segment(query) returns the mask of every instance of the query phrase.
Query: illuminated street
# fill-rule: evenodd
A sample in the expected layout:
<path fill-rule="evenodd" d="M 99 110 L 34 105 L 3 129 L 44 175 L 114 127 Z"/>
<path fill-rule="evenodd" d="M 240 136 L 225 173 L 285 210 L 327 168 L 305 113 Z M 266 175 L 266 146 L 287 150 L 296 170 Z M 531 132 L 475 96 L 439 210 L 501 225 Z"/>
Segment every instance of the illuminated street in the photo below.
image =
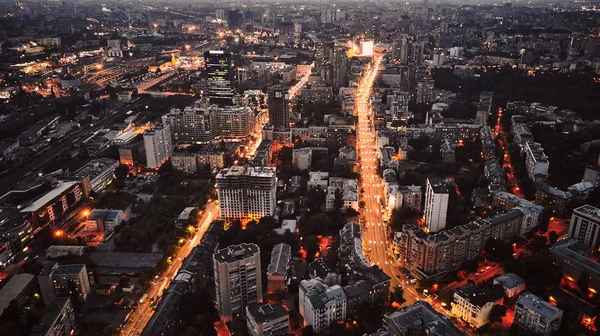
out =
<path fill-rule="evenodd" d="M 199 242 L 211 223 L 217 216 L 219 211 L 217 202 L 211 202 L 207 204 L 201 219 L 199 220 L 198 229 L 194 237 L 185 244 L 181 249 L 178 256 L 172 259 L 172 262 L 167 270 L 157 279 L 151 283 L 151 288 L 147 291 L 148 296 L 144 302 L 138 304 L 137 308 L 131 312 L 128 320 L 124 322 L 124 326 L 121 332 L 122 335 L 140 335 L 148 322 L 151 318 L 154 312 L 154 308 L 151 303 L 158 301 L 165 289 L 167 289 L 173 278 L 177 275 L 182 264 L 185 259 Z"/>
<path fill-rule="evenodd" d="M 362 211 L 364 222 L 362 222 L 363 234 L 363 250 L 368 259 L 372 264 L 377 265 L 392 278 L 391 287 L 397 286 L 400 282 L 393 274 L 387 252 L 387 237 L 385 224 L 382 219 L 383 209 L 382 203 L 383 189 L 381 179 L 377 173 L 379 162 L 376 140 L 376 133 L 372 121 L 372 112 L 370 104 L 370 95 L 377 75 L 382 58 L 379 54 L 366 69 L 361 79 L 356 93 L 355 108 L 358 116 L 357 139 L 358 156 L 360 160 L 361 186 L 361 200 L 366 205 Z"/>

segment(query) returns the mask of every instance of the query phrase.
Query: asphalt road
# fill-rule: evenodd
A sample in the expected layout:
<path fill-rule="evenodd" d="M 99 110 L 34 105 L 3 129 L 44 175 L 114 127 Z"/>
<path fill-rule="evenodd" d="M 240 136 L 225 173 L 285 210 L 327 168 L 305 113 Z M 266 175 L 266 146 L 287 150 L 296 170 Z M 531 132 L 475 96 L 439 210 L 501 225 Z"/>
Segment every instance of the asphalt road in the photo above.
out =
<path fill-rule="evenodd" d="M 140 303 L 136 309 L 131 313 L 128 319 L 124 322 L 124 326 L 121 331 L 121 335 L 140 335 L 152 316 L 155 310 L 150 304 L 160 299 L 164 290 L 168 288 L 172 280 L 178 273 L 182 263 L 192 250 L 200 241 L 213 220 L 218 216 L 219 211 L 217 202 L 213 201 L 207 205 L 201 218 L 198 224 L 198 229 L 194 237 L 187 242 L 180 251 L 177 257 L 173 258 L 169 267 L 162 276 L 152 282 L 150 290 L 147 291 L 148 296 L 144 302 Z"/>
<path fill-rule="evenodd" d="M 373 126 L 373 113 L 370 103 L 370 97 L 382 58 L 381 54 L 377 55 L 364 71 L 356 92 L 355 105 L 355 110 L 358 117 L 357 136 L 357 148 L 360 159 L 361 189 L 360 198 L 365 204 L 362 214 L 364 220 L 362 224 L 363 236 L 363 252 L 371 263 L 378 266 L 391 277 L 391 287 L 393 288 L 400 284 L 400 280 L 392 273 L 391 262 L 388 256 L 386 226 L 382 217 L 383 213 L 382 198 L 384 197 L 382 180 L 377 173 L 379 161 L 376 139 L 376 132 Z"/>

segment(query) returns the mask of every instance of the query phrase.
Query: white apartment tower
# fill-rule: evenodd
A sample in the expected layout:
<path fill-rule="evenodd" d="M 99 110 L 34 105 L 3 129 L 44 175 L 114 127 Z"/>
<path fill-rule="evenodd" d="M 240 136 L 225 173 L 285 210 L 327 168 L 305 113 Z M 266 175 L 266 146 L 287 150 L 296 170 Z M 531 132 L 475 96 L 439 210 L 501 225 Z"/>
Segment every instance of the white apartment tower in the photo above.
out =
<path fill-rule="evenodd" d="M 229 322 L 235 317 L 244 316 L 246 307 L 255 303 L 262 302 L 261 264 L 260 257 L 260 248 L 255 244 L 250 244 L 245 243 L 237 245 L 233 245 L 220 250 L 213 254 L 214 273 L 216 293 L 216 298 L 220 314 L 225 322 Z"/>
<path fill-rule="evenodd" d="M 600 209 L 590 205 L 584 205 L 577 208 L 573 211 L 568 234 L 568 238 L 576 240 L 586 244 L 595 251 L 599 250 L 600 246 Z"/>
<path fill-rule="evenodd" d="M 436 232 L 445 228 L 448 208 L 449 194 L 447 186 L 443 182 L 434 179 L 428 178 L 426 184 L 425 206 L 424 210 L 425 224 L 429 232 Z"/>
<path fill-rule="evenodd" d="M 234 166 L 224 169 L 219 172 L 216 177 L 216 181 L 218 193 L 221 218 L 225 219 L 246 218 L 260 218 L 266 216 L 270 216 L 274 214 L 276 203 L 276 188 L 277 184 L 276 169 L 273 167 L 257 167 Z"/>
<path fill-rule="evenodd" d="M 157 169 L 170 158 L 173 150 L 169 127 L 165 127 L 164 125 L 156 125 L 152 129 L 145 131 L 143 136 L 146 155 L 147 165 L 148 168 Z"/>

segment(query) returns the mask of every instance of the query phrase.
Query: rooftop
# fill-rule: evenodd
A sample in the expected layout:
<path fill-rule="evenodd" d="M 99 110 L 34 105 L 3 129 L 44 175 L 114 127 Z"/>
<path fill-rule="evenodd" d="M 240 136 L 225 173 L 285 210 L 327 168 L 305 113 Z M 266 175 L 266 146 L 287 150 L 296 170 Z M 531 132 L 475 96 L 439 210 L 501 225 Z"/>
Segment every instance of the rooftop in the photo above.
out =
<path fill-rule="evenodd" d="M 482 307 L 486 305 L 487 303 L 496 301 L 494 300 L 486 289 L 477 287 L 471 283 L 459 288 L 455 291 L 455 295 L 457 295 L 466 300 L 475 306 Z"/>
<path fill-rule="evenodd" d="M 35 276 L 31 274 L 24 273 L 14 275 L 2 289 L 0 289 L 0 311 L 3 312 L 7 308 L 11 301 L 15 299 L 30 283 L 34 280 Z"/>
<path fill-rule="evenodd" d="M 256 303 L 247 307 L 247 313 L 251 315 L 254 320 L 257 324 L 262 324 L 271 321 L 279 319 L 288 315 L 287 311 L 281 303 L 270 304 Z"/>
<path fill-rule="evenodd" d="M 400 309 L 392 313 L 385 315 L 384 320 L 388 324 L 393 324 L 398 329 L 402 331 L 408 331 L 415 327 L 415 326 L 424 325 L 427 330 L 425 333 L 431 336 L 461 336 L 465 334 L 458 329 L 457 329 L 449 319 L 437 312 L 425 301 L 416 301 L 414 304 L 400 308 Z"/>
<path fill-rule="evenodd" d="M 522 305 L 522 306 L 535 311 L 539 314 L 547 318 L 550 318 L 559 313 L 563 311 L 551 305 L 547 302 L 536 296 L 528 292 L 521 295 L 517 301 L 517 305 Z"/>
<path fill-rule="evenodd" d="M 142 268 L 153 268 L 164 255 L 160 253 L 146 253 L 124 252 L 96 251 L 90 255 L 90 259 L 97 265 L 100 267 L 116 267 L 133 268 L 137 269 Z"/>
<path fill-rule="evenodd" d="M 574 209 L 574 214 L 576 214 L 594 221 L 600 221 L 600 209 L 588 204 L 587 204 Z"/>
<path fill-rule="evenodd" d="M 505 274 L 500 276 L 494 279 L 494 283 L 498 282 L 499 283 L 508 288 L 515 288 L 525 284 L 525 283 L 524 279 L 513 273 L 507 273 Z"/>
<path fill-rule="evenodd" d="M 291 252 L 291 248 L 289 245 L 282 243 L 275 245 L 271 253 L 271 260 L 268 266 L 267 275 L 285 275 L 292 257 Z"/>
<path fill-rule="evenodd" d="M 232 245 L 226 248 L 218 250 L 213 256 L 214 260 L 220 263 L 229 263 L 233 262 L 253 256 L 260 253 L 258 245 L 254 244 L 243 243 L 238 245 Z"/>
<path fill-rule="evenodd" d="M 338 301 L 343 300 L 346 298 L 345 294 L 343 290 L 338 284 L 329 288 L 323 293 L 319 293 L 309 296 L 309 299 L 314 309 L 324 308 L 329 302 L 334 301 Z"/>
<path fill-rule="evenodd" d="M 53 187 L 54 188 L 28 206 L 24 208 L 20 211 L 21 213 L 34 212 L 38 210 L 42 207 L 74 186 L 80 183 L 77 181 L 61 181 Z"/>
<path fill-rule="evenodd" d="M 32 331 L 32 335 L 47 335 L 50 329 L 57 321 L 61 317 L 61 313 L 65 307 L 65 306 L 70 305 L 70 298 L 57 298 L 48 305 L 41 320 L 34 326 Z M 69 333 L 69 331 L 65 329 L 64 333 Z"/>
<path fill-rule="evenodd" d="M 104 221 L 108 221 L 115 220 L 115 219 L 119 214 L 123 212 L 122 210 L 108 209 L 93 209 L 88 218 L 90 220 L 97 220 L 99 219 Z"/>
<path fill-rule="evenodd" d="M 90 161 L 82 167 L 76 171 L 73 175 L 79 178 L 83 178 L 89 176 L 91 180 L 108 170 L 114 170 L 119 165 L 119 161 L 111 159 L 105 158 L 101 158 L 99 159 L 95 159 Z"/>
<path fill-rule="evenodd" d="M 587 245 L 581 242 L 574 240 L 561 240 L 554 245 L 551 249 L 554 255 L 558 254 L 562 258 L 566 258 L 570 259 L 579 264 L 587 268 L 587 271 L 596 275 L 600 275 L 600 264 L 584 255 L 583 253 L 587 250 Z"/>
<path fill-rule="evenodd" d="M 69 265 L 60 265 L 54 270 L 53 275 L 67 275 L 80 274 L 81 271 L 85 268 L 85 264 L 71 264 Z"/>

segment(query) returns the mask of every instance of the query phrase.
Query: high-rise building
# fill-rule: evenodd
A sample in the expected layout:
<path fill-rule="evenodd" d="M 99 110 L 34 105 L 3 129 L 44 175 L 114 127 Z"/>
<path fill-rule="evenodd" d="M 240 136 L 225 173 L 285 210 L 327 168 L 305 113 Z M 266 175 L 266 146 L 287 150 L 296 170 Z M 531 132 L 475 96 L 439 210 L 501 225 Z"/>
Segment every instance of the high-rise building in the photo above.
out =
<path fill-rule="evenodd" d="M 449 193 L 447 186 L 441 181 L 430 178 L 429 177 L 426 182 L 425 209 L 424 208 L 425 224 L 429 232 L 436 232 L 445 228 L 448 209 Z"/>
<path fill-rule="evenodd" d="M 281 85 L 276 85 L 268 88 L 267 99 L 268 108 L 269 112 L 269 122 L 277 129 L 284 129 L 289 128 L 290 120 L 288 104 L 289 97 L 288 96 L 288 89 Z"/>
<path fill-rule="evenodd" d="M 444 64 L 446 59 L 446 55 L 444 49 L 442 48 L 434 48 L 433 52 L 432 63 L 434 66 L 438 67 Z"/>
<path fill-rule="evenodd" d="M 256 116 L 254 111 L 249 107 L 222 106 L 218 108 L 214 107 L 210 109 L 210 126 L 213 137 L 232 138 L 244 138 L 251 134 L 255 125 Z"/>
<path fill-rule="evenodd" d="M 227 22 L 229 30 L 233 31 L 240 28 L 242 24 L 243 20 L 243 14 L 238 10 L 232 10 L 227 12 Z"/>
<path fill-rule="evenodd" d="M 243 316 L 248 306 L 253 304 L 262 302 L 262 290 L 260 248 L 255 244 L 245 244 L 233 245 L 220 250 L 213 254 L 214 273 L 216 293 L 216 298 L 220 314 L 224 321 L 228 322 L 237 317 Z"/>
<path fill-rule="evenodd" d="M 334 94 L 342 87 L 346 86 L 347 80 L 347 59 L 348 59 L 345 48 L 336 48 L 333 53 L 333 59 L 332 63 L 333 67 L 333 82 Z"/>
<path fill-rule="evenodd" d="M 513 324 L 519 328 L 533 333 L 539 335 L 550 336 L 560 328 L 563 315 L 563 311 L 538 297 L 530 293 L 525 293 L 520 295 L 515 308 Z"/>
<path fill-rule="evenodd" d="M 434 81 L 431 79 L 427 79 L 418 82 L 417 87 L 416 104 L 428 104 L 434 101 L 434 96 L 433 92 L 434 86 Z"/>
<path fill-rule="evenodd" d="M 57 296 L 62 297 L 68 297 L 71 295 L 75 295 L 79 301 L 85 301 L 91 290 L 88 273 L 85 264 L 73 264 L 69 265 L 61 265 L 57 267 L 52 271 L 52 275 L 51 277 L 54 282 L 55 291 Z"/>
<path fill-rule="evenodd" d="M 393 120 L 406 120 L 410 118 L 409 111 L 410 93 L 406 92 L 397 92 L 392 95 L 387 97 L 390 102 L 390 109 Z"/>
<path fill-rule="evenodd" d="M 207 78 L 207 91 L 206 95 L 212 104 L 227 105 L 231 105 L 233 96 L 232 81 L 232 63 L 231 54 L 222 50 L 213 50 L 209 51 L 206 51 L 204 55 Z"/>
<path fill-rule="evenodd" d="M 168 126 L 160 125 L 156 125 L 152 129 L 145 131 L 143 136 L 147 167 L 153 169 L 157 169 L 170 158 L 173 150 L 171 139 L 170 131 Z"/>
<path fill-rule="evenodd" d="M 569 239 L 573 239 L 581 242 L 591 247 L 593 251 L 597 251 L 600 247 L 600 209 L 590 205 L 583 205 L 573 210 L 572 216 L 569 228 L 568 237 Z"/>
<path fill-rule="evenodd" d="M 210 126 L 210 109 L 216 107 L 202 103 L 200 100 L 195 102 L 193 106 L 188 106 L 183 110 L 173 108 L 168 114 L 162 116 L 162 124 L 169 126 L 172 139 L 175 143 L 183 142 L 192 143 L 206 143 L 212 140 L 213 137 Z"/>
<path fill-rule="evenodd" d="M 249 336 L 285 336 L 289 335 L 289 319 L 288 312 L 281 303 L 270 304 L 255 304 L 251 305 L 246 308 L 246 319 Z"/>
<path fill-rule="evenodd" d="M 276 170 L 274 167 L 255 167 L 234 166 L 221 170 L 216 177 L 216 182 L 218 193 L 221 218 L 227 219 L 242 218 L 260 218 L 266 216 L 270 216 L 274 214 L 276 203 L 276 187 L 277 183 Z"/>

